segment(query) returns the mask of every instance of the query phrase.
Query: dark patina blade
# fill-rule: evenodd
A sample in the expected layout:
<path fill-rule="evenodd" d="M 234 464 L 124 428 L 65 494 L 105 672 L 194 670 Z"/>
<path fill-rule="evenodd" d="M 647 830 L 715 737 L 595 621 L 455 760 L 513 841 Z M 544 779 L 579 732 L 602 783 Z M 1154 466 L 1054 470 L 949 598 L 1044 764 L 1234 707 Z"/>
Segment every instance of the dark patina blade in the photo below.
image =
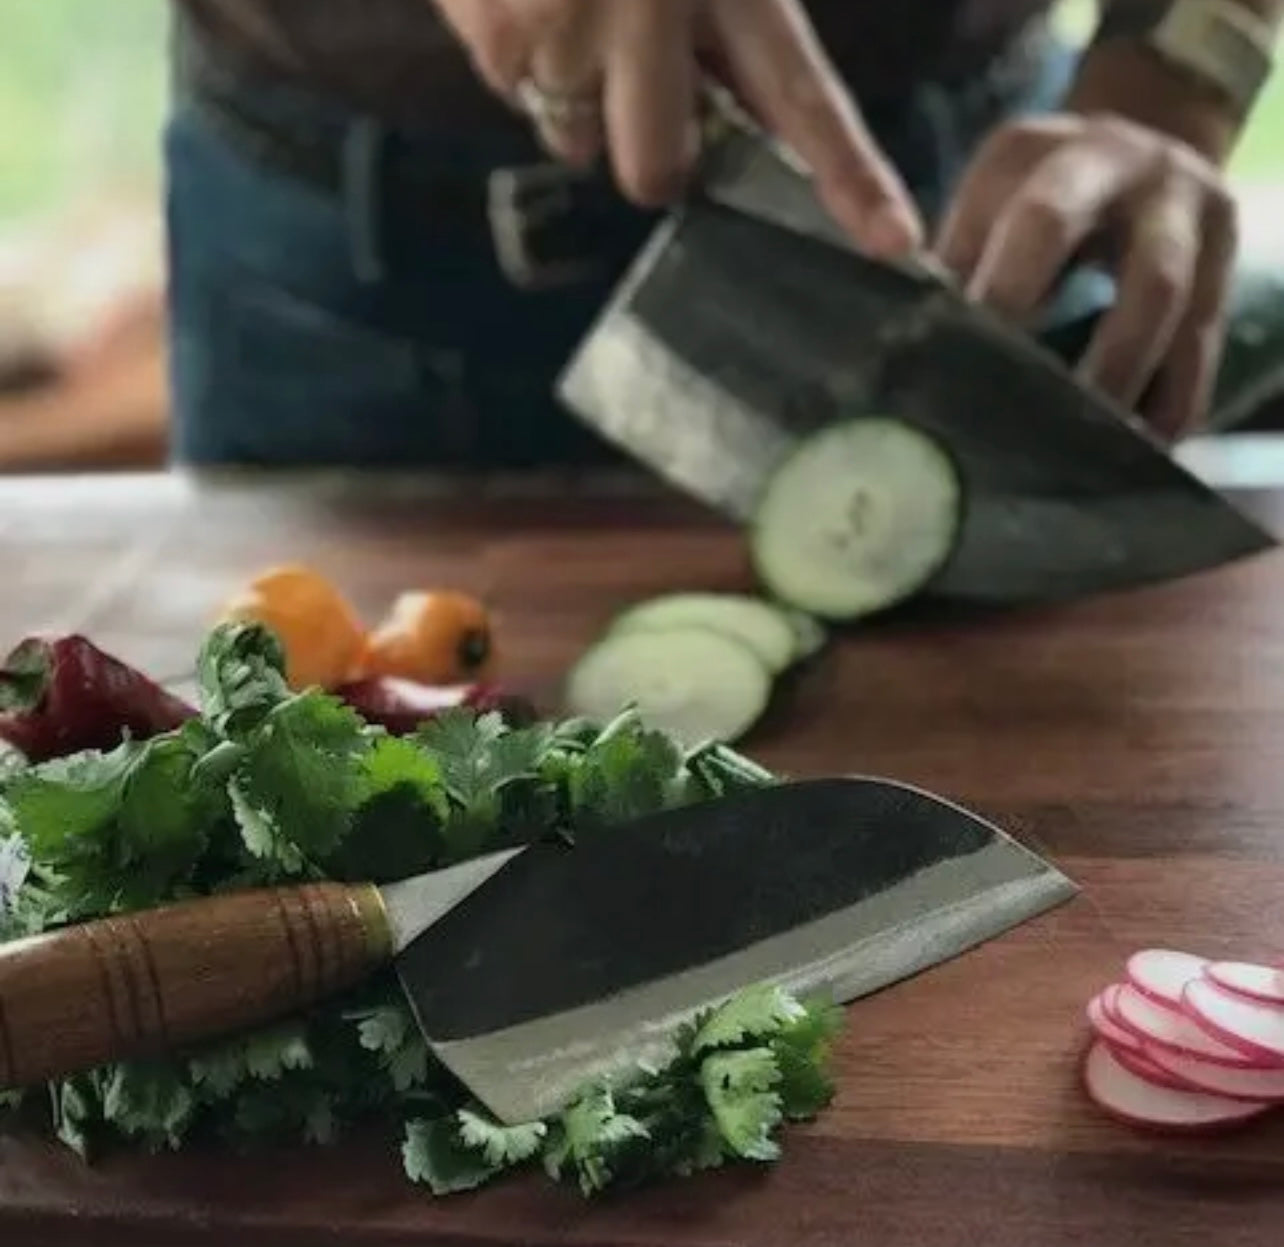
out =
<path fill-rule="evenodd" d="M 680 1019 L 753 983 L 776 982 L 797 991 L 825 990 L 846 1001 L 952 956 L 1073 895 L 1074 887 L 1063 875 L 982 819 L 915 789 L 872 779 L 802 781 L 680 809 L 598 834 L 574 847 L 543 845 L 525 851 L 411 944 L 399 959 L 400 974 L 424 1032 L 436 1052 L 495 1113 L 508 1120 L 529 1119 L 553 1110 L 588 1076 L 664 1049 Z"/>
<path fill-rule="evenodd" d="M 1265 550 L 1276 541 L 1232 504 L 1181 467 L 1158 441 L 1123 412 L 1079 383 L 1056 357 L 928 274 L 880 263 L 808 235 L 714 203 L 697 201 L 660 227 L 564 374 L 560 393 L 576 413 L 676 485 L 738 520 L 749 518 L 766 475 L 804 434 L 834 419 L 870 414 L 896 415 L 935 433 L 953 452 L 964 473 L 968 504 L 957 553 L 932 588 L 936 595 L 984 603 L 1046 601 L 1170 579 Z"/>

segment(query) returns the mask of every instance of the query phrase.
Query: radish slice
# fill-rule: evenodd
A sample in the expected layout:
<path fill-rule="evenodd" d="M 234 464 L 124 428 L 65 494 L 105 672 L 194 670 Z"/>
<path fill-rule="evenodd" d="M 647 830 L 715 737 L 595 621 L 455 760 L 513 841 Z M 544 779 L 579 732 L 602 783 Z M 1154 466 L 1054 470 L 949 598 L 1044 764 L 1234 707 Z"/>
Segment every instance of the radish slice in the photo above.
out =
<path fill-rule="evenodd" d="M 1098 1042 L 1090 1049 L 1084 1065 L 1084 1082 L 1088 1094 L 1097 1106 L 1110 1115 L 1129 1124 L 1169 1130 L 1198 1131 L 1245 1122 L 1263 1113 L 1268 1105 L 1158 1086 L 1138 1076 L 1126 1068 L 1106 1044 Z"/>
<path fill-rule="evenodd" d="M 1276 1103 L 1284 1102 L 1284 1069 L 1265 1069 L 1237 1068 L 1177 1055 L 1157 1046 L 1146 1046 L 1143 1055 L 1154 1065 L 1192 1089 L 1233 1098 Z"/>
<path fill-rule="evenodd" d="M 1142 1052 L 1142 1042 L 1110 1015 L 1112 1011 L 1108 1001 L 1110 996 L 1117 988 L 1111 987 L 1098 994 L 1089 1003 L 1086 1010 L 1089 1023 L 1097 1036 L 1117 1049 L 1125 1048 L 1138 1053 Z"/>
<path fill-rule="evenodd" d="M 1196 1023 L 1217 1040 L 1243 1053 L 1248 1058 L 1267 1065 L 1284 1067 L 1284 1006 L 1253 1000 L 1222 989 L 1210 980 L 1201 978 L 1187 985 L 1184 995 L 1187 1010 Z"/>
<path fill-rule="evenodd" d="M 1154 1002 L 1178 1012 L 1182 1010 L 1182 992 L 1187 982 L 1199 976 L 1209 964 L 1208 959 L 1186 953 L 1163 949 L 1147 949 L 1134 954 L 1127 962 L 1127 976 L 1133 987 Z"/>
<path fill-rule="evenodd" d="M 1151 1085 L 1172 1090 L 1195 1092 L 1200 1090 L 1169 1072 L 1141 1052 L 1110 1045 L 1113 1056 L 1126 1070 Z"/>
<path fill-rule="evenodd" d="M 1238 1067 L 1252 1067 L 1255 1063 L 1243 1051 L 1213 1038 L 1191 1020 L 1153 1002 L 1130 986 L 1124 986 L 1115 997 L 1116 1021 L 1145 1043 L 1156 1045 L 1178 1054 Z"/>
<path fill-rule="evenodd" d="M 1218 962 L 1209 964 L 1204 974 L 1219 986 L 1235 994 L 1269 1003 L 1284 1004 L 1284 969 L 1269 966 L 1238 962 Z"/>

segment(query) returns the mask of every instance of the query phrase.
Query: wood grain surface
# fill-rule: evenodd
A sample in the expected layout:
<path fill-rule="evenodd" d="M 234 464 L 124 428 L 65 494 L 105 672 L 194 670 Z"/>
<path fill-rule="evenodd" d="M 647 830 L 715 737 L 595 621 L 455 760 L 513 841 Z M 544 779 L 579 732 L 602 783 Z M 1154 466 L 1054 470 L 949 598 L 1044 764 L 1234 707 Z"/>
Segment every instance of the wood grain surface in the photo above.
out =
<path fill-rule="evenodd" d="M 1284 1239 L 1284 1112 L 1237 1133 L 1195 1140 L 1150 1138 L 1109 1122 L 1085 1101 L 1077 1082 L 1086 1001 L 1138 946 L 1163 945 L 1216 955 L 1284 958 L 1284 553 L 1274 553 L 1172 584 L 1051 609 L 980 617 L 917 617 L 849 634 L 788 687 L 746 750 L 797 776 L 862 770 L 913 782 L 970 805 L 1051 858 L 1084 888 L 1079 899 L 976 951 L 853 1005 L 837 1059 L 840 1096 L 818 1123 L 791 1132 L 783 1163 L 767 1170 L 723 1172 L 593 1205 L 535 1178 L 436 1203 L 403 1180 L 392 1140 L 363 1139 L 336 1151 L 309 1149 L 246 1159 L 211 1153 L 154 1158 L 113 1157 L 90 1169 L 52 1145 L 25 1137 L 0 1138 L 0 1243 L 183 1246 L 199 1244 L 600 1244 L 615 1247 L 913 1247 L 961 1243 L 979 1247 L 1276 1246 Z M 454 489 L 391 480 L 365 486 L 335 479 L 213 484 L 123 478 L 0 488 L 0 630 L 6 642 L 38 627 L 76 628 L 158 675 L 186 670 L 209 611 L 239 579 L 273 559 L 308 559 L 339 579 L 371 619 L 404 587 L 447 582 L 485 594 L 496 606 L 506 672 L 550 703 L 567 664 L 621 605 L 655 591 L 745 585 L 744 557 L 734 536 L 698 511 L 628 484 Z M 1239 500 L 1280 532 L 1284 493 L 1257 492 Z"/>

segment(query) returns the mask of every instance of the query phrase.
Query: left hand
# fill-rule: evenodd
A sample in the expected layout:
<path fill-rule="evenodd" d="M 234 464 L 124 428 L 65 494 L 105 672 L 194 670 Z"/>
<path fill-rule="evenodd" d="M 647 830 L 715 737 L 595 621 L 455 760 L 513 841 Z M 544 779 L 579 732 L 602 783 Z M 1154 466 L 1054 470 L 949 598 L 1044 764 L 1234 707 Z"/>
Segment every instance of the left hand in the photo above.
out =
<path fill-rule="evenodd" d="M 1115 116 L 1063 114 L 1012 122 L 989 138 L 973 161 L 946 216 L 937 247 L 941 260 L 959 276 L 970 296 L 1021 322 L 1031 319 L 1071 260 L 1088 256 L 1108 262 L 1116 274 L 1117 296 L 1078 367 L 1082 379 L 1132 409 L 1149 393 L 1142 414 L 1160 434 L 1174 439 L 1204 418 L 1221 356 L 1229 283 L 1237 246 L 1236 205 L 1217 168 L 1187 145 Z"/>

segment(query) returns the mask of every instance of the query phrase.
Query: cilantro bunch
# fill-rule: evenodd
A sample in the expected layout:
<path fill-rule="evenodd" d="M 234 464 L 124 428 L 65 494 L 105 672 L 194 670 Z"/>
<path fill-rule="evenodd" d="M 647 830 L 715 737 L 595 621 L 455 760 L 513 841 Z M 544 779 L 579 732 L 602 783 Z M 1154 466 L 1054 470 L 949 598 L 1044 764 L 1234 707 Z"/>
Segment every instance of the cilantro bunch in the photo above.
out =
<path fill-rule="evenodd" d="M 499 714 L 452 709 L 408 737 L 392 737 L 322 690 L 292 691 L 284 680 L 284 656 L 273 634 L 253 625 L 227 625 L 209 635 L 200 655 L 201 714 L 174 732 L 28 767 L 0 757 L 0 942 L 67 924 L 235 889 L 309 880 L 388 882 L 498 849 L 551 837 L 578 840 L 647 813 L 775 781 L 771 774 L 721 745 L 688 751 L 628 713 L 605 726 L 574 719 L 511 729 Z M 771 1161 L 778 1155 L 781 1123 L 815 1115 L 832 1094 L 823 1068 L 838 1012 L 822 1004 L 802 1004 L 774 988 L 755 988 L 693 1020 L 677 1033 L 669 1062 L 588 1086 L 554 1119 L 511 1127 L 494 1120 L 430 1054 L 391 969 L 348 994 L 281 1023 L 149 1060 L 110 1065 L 48 1086 L 52 1129 L 86 1158 L 101 1146 L 124 1142 L 155 1151 L 213 1140 L 238 1148 L 269 1142 L 331 1143 L 363 1120 L 400 1122 L 405 1173 L 440 1194 L 478 1187 L 507 1170 L 539 1163 L 552 1178 L 574 1182 L 586 1193 L 738 1161 Z"/>

